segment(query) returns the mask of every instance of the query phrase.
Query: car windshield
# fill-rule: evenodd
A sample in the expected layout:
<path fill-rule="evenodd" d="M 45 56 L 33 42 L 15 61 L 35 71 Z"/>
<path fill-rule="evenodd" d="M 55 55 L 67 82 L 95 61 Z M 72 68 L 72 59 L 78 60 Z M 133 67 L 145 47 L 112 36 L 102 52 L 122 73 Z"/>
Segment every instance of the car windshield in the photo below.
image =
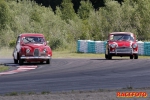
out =
<path fill-rule="evenodd" d="M 114 35 L 110 35 L 109 39 L 112 41 L 134 41 L 134 37 L 130 35 L 126 34 L 112 34 Z"/>
<path fill-rule="evenodd" d="M 23 37 L 22 39 L 24 43 L 38 43 L 43 44 L 44 42 L 44 38 L 42 37 Z"/>

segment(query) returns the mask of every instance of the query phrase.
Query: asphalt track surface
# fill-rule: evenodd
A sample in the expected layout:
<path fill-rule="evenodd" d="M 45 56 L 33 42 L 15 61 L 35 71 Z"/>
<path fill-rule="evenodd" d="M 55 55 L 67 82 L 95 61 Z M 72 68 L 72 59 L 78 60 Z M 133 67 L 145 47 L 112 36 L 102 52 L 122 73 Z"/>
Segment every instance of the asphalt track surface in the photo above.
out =
<path fill-rule="evenodd" d="M 71 59 L 67 58 L 69 59 L 52 59 L 50 65 L 46 64 L 40 64 L 36 63 L 32 64 L 24 64 L 28 66 L 35 65 L 39 66 L 36 69 L 24 72 L 17 73 L 9 75 L 4 75 L 0 76 L 0 94 L 2 94 L 14 92 L 45 92 L 43 91 L 55 92 L 79 90 L 89 90 L 110 89 L 120 89 L 129 87 L 136 88 L 150 87 L 150 59 L 139 59 L 135 60 L 135 59 L 131 60 L 127 58 L 127 59 L 122 58 L 120 59 L 106 60 L 102 58 L 103 59 Z M 0 59 L 0 63 L 5 63 L 3 64 L 12 65 L 10 68 L 12 70 L 16 69 L 18 65 L 13 65 L 13 60 L 11 59 Z"/>

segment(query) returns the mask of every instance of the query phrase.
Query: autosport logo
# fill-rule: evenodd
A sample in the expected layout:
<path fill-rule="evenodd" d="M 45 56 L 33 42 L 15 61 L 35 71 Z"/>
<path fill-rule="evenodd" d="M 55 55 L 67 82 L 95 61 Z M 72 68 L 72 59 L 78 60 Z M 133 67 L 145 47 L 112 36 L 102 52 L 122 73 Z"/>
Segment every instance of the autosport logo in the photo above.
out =
<path fill-rule="evenodd" d="M 147 92 L 116 92 L 116 96 L 119 98 L 146 98 L 148 96 Z"/>

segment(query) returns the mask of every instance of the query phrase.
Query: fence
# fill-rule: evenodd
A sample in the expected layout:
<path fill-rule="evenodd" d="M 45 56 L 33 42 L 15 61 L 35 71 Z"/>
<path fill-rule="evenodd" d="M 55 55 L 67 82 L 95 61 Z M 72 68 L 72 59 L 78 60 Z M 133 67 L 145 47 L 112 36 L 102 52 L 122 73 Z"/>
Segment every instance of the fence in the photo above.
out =
<path fill-rule="evenodd" d="M 101 53 L 101 54 L 105 53 L 105 51 L 106 41 L 99 41 L 85 40 L 78 40 L 77 43 L 77 52 L 88 53 Z M 138 46 L 138 51 L 139 55 L 148 55 L 149 57 L 150 53 L 150 42 L 145 42 L 139 41 L 137 42 Z"/>

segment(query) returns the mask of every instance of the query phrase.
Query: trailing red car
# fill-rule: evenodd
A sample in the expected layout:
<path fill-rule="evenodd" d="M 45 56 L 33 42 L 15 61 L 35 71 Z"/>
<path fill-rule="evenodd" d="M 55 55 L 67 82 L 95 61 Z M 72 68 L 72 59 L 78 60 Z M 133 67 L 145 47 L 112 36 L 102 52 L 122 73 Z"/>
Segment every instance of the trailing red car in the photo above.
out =
<path fill-rule="evenodd" d="M 49 45 L 48 47 L 47 41 L 45 39 L 43 34 L 33 33 L 22 33 L 24 34 L 20 34 L 17 39 L 15 48 L 13 54 L 14 63 L 17 64 L 18 62 L 21 66 L 24 62 L 38 62 L 43 63 L 45 60 L 47 64 L 50 64 L 50 62 L 52 55 L 52 51 L 50 47 Z"/>
<path fill-rule="evenodd" d="M 138 46 L 136 38 L 134 34 L 130 32 L 113 32 L 109 34 L 107 44 L 106 43 L 105 58 L 108 59 L 112 59 L 112 56 L 118 56 L 122 57 L 125 56 L 129 56 L 131 60 L 132 59 L 138 59 Z"/>

